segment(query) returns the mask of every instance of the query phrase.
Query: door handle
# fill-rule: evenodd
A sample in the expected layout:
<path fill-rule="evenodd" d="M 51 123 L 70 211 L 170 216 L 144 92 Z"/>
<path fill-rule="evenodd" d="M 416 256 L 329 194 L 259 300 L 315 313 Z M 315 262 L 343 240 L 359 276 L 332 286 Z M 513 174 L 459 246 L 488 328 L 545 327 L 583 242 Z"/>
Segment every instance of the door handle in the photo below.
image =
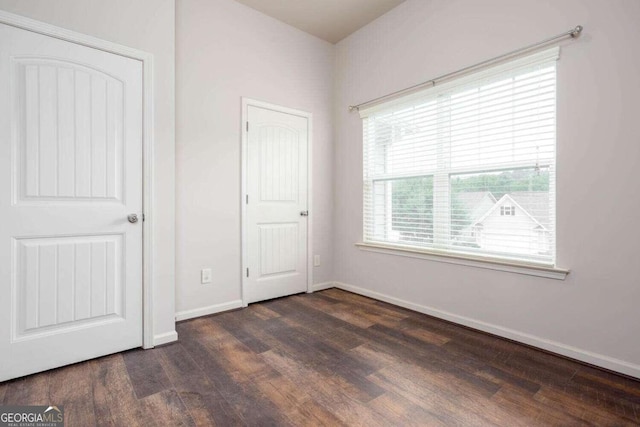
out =
<path fill-rule="evenodd" d="M 309 214 L 308 210 L 304 210 L 306 211 L 301 211 L 300 214 L 300 216 L 304 216 L 305 217 L 309 215 Z"/>
<path fill-rule="evenodd" d="M 139 219 L 138 220 L 138 215 L 134 213 L 135 214 L 129 214 L 127 218 L 129 222 L 133 224 L 137 223 Z"/>

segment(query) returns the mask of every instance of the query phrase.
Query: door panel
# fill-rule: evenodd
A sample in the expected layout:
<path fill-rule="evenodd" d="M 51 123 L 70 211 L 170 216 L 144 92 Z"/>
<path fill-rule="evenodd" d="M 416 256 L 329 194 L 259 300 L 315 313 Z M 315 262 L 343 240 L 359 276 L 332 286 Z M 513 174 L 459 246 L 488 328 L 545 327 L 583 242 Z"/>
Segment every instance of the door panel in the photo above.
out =
<path fill-rule="evenodd" d="M 123 178 L 122 155 L 123 151 L 124 97 L 123 82 L 105 74 L 71 62 L 42 58 L 14 59 L 12 80 L 17 82 L 15 106 L 24 113 L 17 116 L 18 133 L 24 136 L 18 139 L 18 153 L 20 161 L 16 182 L 20 201 L 54 201 L 59 202 L 85 200 L 121 200 Z"/>
<path fill-rule="evenodd" d="M 124 282 L 122 274 L 123 256 L 123 235 L 108 235 L 104 236 L 86 236 L 55 238 L 16 239 L 16 291 L 17 301 L 13 322 L 16 327 L 14 334 L 15 340 L 43 332 L 54 333 L 94 319 L 104 320 L 105 317 L 122 318 L 123 308 Z"/>
<path fill-rule="evenodd" d="M 269 125 L 259 126 L 259 133 L 258 138 L 260 162 L 260 174 L 259 178 L 261 190 L 261 202 L 298 202 L 298 187 L 300 178 L 299 171 L 299 152 L 298 147 L 300 140 L 297 132 L 285 127 Z"/>
<path fill-rule="evenodd" d="M 0 23 L 0 225 L 0 381 L 139 346 L 142 342 L 142 223 L 132 224 L 127 221 L 128 213 L 142 214 L 142 65 L 139 61 L 5 25 Z"/>
<path fill-rule="evenodd" d="M 262 278 L 279 274 L 286 274 L 295 273 L 297 269 L 299 233 L 298 230 L 299 226 L 298 223 L 259 224 L 258 228 L 260 231 L 259 237 L 260 269 L 260 277 Z"/>
<path fill-rule="evenodd" d="M 308 187 L 307 164 L 308 136 L 308 118 L 257 107 L 248 106 L 248 119 L 251 127 L 248 134 L 247 177 L 248 202 L 247 209 L 247 234 L 248 274 L 245 290 L 248 303 L 303 292 L 307 290 L 307 217 L 300 214 L 307 210 Z"/>

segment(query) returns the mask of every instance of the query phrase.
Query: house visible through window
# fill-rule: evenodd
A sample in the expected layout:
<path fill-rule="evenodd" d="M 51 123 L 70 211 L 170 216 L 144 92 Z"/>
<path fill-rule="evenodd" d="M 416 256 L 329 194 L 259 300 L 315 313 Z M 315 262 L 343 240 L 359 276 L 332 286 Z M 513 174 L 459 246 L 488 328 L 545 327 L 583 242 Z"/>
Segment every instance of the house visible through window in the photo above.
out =
<path fill-rule="evenodd" d="M 523 58 L 361 111 L 363 118 L 364 148 L 364 242 L 388 244 L 460 254 L 518 260 L 549 265 L 555 264 L 555 229 L 556 61 L 559 53 L 557 48 Z"/>

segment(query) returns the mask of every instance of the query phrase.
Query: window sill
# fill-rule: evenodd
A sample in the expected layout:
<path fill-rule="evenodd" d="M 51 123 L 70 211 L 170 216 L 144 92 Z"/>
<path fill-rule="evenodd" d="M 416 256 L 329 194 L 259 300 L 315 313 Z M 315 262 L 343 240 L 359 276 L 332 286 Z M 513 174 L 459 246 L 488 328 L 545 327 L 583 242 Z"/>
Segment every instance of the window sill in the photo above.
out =
<path fill-rule="evenodd" d="M 387 254 L 447 263 L 507 272 L 559 280 L 564 280 L 569 273 L 569 270 L 549 266 L 532 264 L 522 262 L 501 260 L 488 258 L 446 253 L 430 250 L 424 250 L 399 246 L 383 244 L 365 243 L 360 242 L 355 244 L 360 250 Z"/>

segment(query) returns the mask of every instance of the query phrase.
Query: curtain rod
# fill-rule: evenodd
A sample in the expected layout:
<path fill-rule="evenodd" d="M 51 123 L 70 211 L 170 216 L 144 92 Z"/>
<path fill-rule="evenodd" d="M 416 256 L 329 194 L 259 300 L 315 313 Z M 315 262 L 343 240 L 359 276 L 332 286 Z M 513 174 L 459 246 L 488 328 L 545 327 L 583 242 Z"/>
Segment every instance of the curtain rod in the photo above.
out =
<path fill-rule="evenodd" d="M 359 109 L 363 106 L 375 103 L 409 92 L 411 92 L 426 86 L 435 86 L 439 81 L 447 79 L 457 75 L 466 73 L 473 70 L 505 59 L 537 48 L 567 37 L 576 38 L 582 33 L 583 26 L 579 25 L 574 28 L 565 32 L 539 42 L 532 44 L 475 64 L 437 77 L 407 88 L 355 105 L 348 106 L 350 112 Z"/>

